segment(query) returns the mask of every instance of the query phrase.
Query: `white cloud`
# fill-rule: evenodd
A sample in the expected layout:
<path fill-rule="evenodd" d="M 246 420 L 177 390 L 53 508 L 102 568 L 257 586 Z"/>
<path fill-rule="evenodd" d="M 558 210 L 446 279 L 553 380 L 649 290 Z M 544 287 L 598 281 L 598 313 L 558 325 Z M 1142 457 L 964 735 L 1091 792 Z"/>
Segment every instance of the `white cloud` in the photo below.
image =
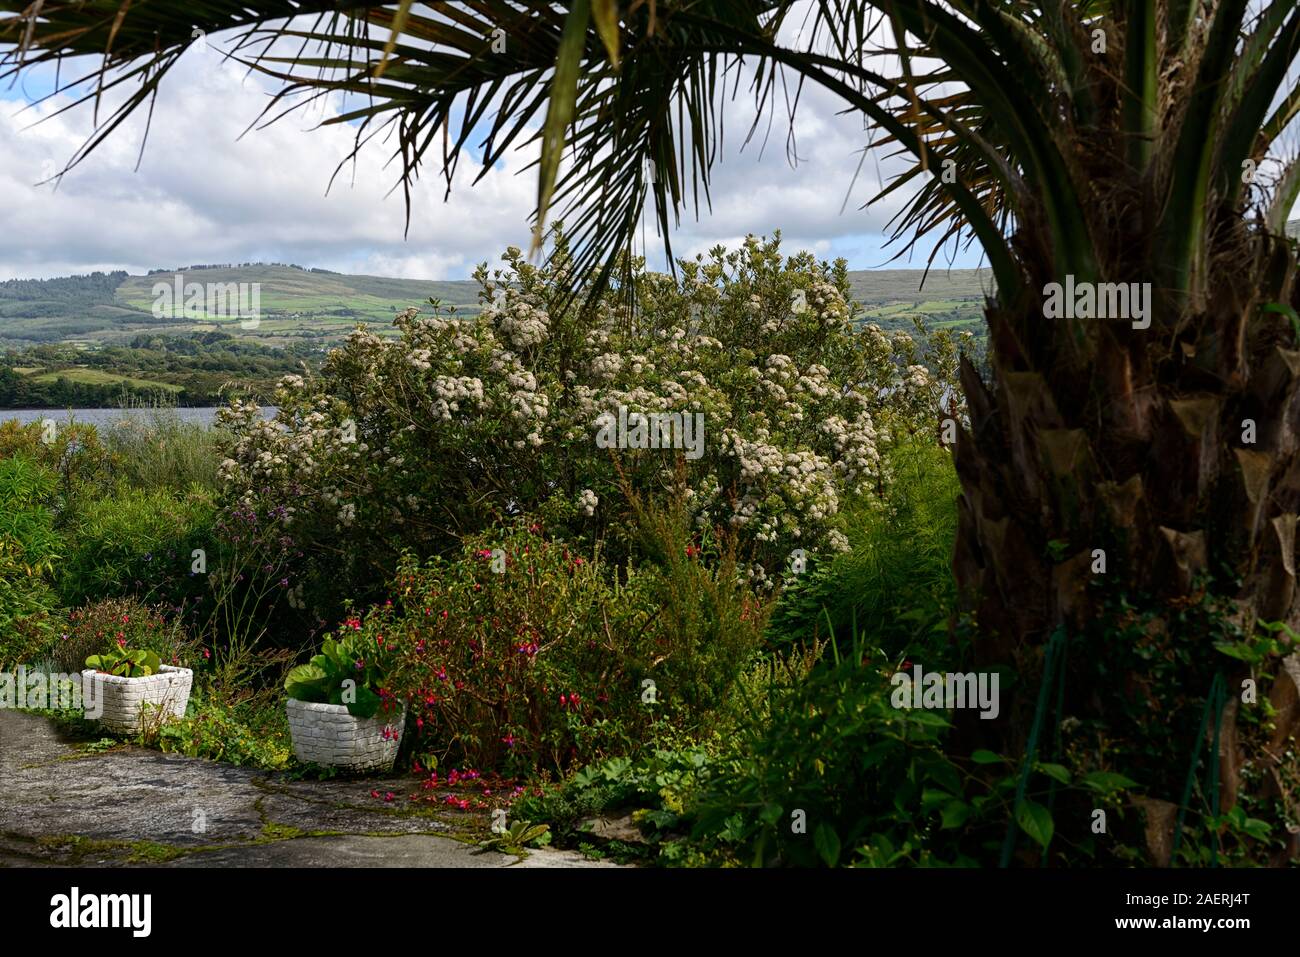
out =
<path fill-rule="evenodd" d="M 354 129 L 345 125 L 312 128 L 319 117 L 301 113 L 240 136 L 268 103 L 270 85 L 196 50 L 186 55 L 162 85 L 140 169 L 136 172 L 145 110 L 116 131 L 54 190 L 31 185 L 75 153 L 92 126 L 88 107 L 53 116 L 68 100 L 59 98 L 16 117 L 21 101 L 0 99 L 0 191 L 7 197 L 6 228 L 0 235 L 0 277 L 58 275 L 94 269 L 124 268 L 133 272 L 197 263 L 270 260 L 334 269 L 418 278 L 466 278 L 479 261 L 494 262 L 509 243 L 526 247 L 537 180 L 525 157 L 515 153 L 471 188 L 477 170 L 466 156 L 448 201 L 437 169 L 428 165 L 414 193 L 409 234 L 403 237 L 405 210 L 394 167 L 385 168 L 391 147 L 374 142 L 326 188 L 337 165 L 352 149 Z M 799 162 L 793 169 L 787 159 L 785 112 L 779 113 L 762 149 L 763 130 L 741 151 L 754 106 L 742 96 L 728 107 L 724 161 L 713 170 L 713 210 L 702 209 L 699 223 L 688 209 L 673 237 L 675 254 L 694 254 L 720 241 L 733 246 L 745 233 L 782 230 L 790 251 L 805 247 L 821 255 L 854 251 L 853 268 L 878 265 L 886 259 L 876 235 L 898 206 L 858 209 L 878 187 L 875 161 L 869 158 L 842 213 L 865 138 L 857 115 L 835 115 L 839 104 L 824 92 L 805 90 L 795 126 Z M 652 263 L 663 262 L 652 220 L 646 231 Z M 24 130 L 37 117 L 46 121 Z"/>

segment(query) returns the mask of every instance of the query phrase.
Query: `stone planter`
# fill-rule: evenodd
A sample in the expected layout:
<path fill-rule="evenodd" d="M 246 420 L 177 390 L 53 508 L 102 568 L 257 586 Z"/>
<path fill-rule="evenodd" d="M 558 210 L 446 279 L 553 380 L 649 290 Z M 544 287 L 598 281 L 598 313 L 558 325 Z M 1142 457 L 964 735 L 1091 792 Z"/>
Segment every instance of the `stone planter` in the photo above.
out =
<path fill-rule="evenodd" d="M 392 768 L 400 746 L 406 714 L 404 705 L 396 713 L 380 711 L 372 718 L 359 718 L 350 714 L 345 705 L 306 702 L 289 698 L 286 707 L 294 751 L 298 760 L 309 763 L 337 766 L 352 771 L 386 771 Z"/>
<path fill-rule="evenodd" d="M 109 730 L 126 733 L 137 732 L 167 718 L 184 716 L 193 680 L 192 669 L 162 665 L 158 674 L 141 677 L 121 677 L 87 669 L 80 672 L 84 690 L 90 682 L 94 684 L 94 697 L 83 690 L 83 704 L 87 718 L 97 718 Z M 103 709 L 99 715 L 92 714 L 92 701 L 96 710 Z"/>

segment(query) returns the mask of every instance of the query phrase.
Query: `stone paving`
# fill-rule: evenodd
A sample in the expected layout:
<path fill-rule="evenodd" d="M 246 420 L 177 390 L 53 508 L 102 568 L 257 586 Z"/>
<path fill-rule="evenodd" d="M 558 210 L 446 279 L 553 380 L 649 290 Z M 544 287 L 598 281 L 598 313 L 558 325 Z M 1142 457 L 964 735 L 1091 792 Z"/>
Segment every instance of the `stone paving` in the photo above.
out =
<path fill-rule="evenodd" d="M 374 801 L 371 790 L 410 794 L 411 777 L 313 781 L 130 746 L 95 753 L 64 739 L 51 721 L 38 715 L 0 708 L 0 867 L 53 866 L 201 866 L 522 867 L 609 867 L 572 852 L 549 849 L 530 850 L 524 857 L 480 849 L 472 842 L 485 833 L 483 815 L 412 813 L 411 808 Z"/>

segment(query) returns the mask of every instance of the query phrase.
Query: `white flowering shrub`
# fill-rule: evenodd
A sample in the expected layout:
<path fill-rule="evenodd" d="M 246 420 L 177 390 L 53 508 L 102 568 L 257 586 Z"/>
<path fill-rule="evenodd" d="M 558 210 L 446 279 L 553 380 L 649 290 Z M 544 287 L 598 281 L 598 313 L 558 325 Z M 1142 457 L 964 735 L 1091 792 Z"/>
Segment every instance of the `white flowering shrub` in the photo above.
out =
<path fill-rule="evenodd" d="M 605 538 L 609 555 L 634 547 L 629 495 L 683 494 L 702 538 L 724 529 L 736 534 L 759 581 L 779 575 L 792 548 L 824 553 L 846 547 L 835 521 L 846 496 L 879 494 L 889 480 L 886 451 L 902 433 L 937 432 L 945 398 L 953 395 L 958 344 L 947 332 L 918 340 L 855 324 L 844 263 L 818 264 L 809 253 L 783 259 L 778 240 L 748 239 L 740 249 L 681 262 L 677 278 L 646 272 L 641 261 L 631 263 L 636 305 L 620 285 L 566 304 L 569 263 L 562 234 L 556 234 L 554 253 L 542 268 L 528 263 L 516 247 L 505 252 L 503 269 L 478 268 L 482 313 L 462 316 L 435 303 L 396 316 L 396 339 L 359 327 L 325 362 L 317 377 L 288 376 L 280 383 L 275 421 L 261 421 L 254 406 L 233 404 L 221 417 L 233 437 L 220 473 L 228 503 L 275 514 L 313 560 L 329 562 L 332 587 L 382 581 L 402 549 L 435 555 L 513 515 L 531 514 L 574 537 Z M 626 439 L 637 414 L 677 413 L 697 424 L 690 448 L 624 448 L 598 437 Z"/>

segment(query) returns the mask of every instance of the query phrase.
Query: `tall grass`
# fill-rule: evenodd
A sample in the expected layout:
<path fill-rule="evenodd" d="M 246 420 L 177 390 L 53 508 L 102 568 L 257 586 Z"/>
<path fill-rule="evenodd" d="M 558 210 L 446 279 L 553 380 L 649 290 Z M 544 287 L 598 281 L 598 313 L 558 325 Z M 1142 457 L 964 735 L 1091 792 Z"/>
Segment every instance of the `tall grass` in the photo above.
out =
<path fill-rule="evenodd" d="M 170 489 L 181 491 L 196 487 L 215 492 L 217 485 L 217 470 L 220 459 L 217 447 L 218 432 L 199 424 L 183 422 L 174 410 L 155 404 L 142 414 L 128 417 L 103 429 L 103 439 L 113 462 L 114 471 L 120 483 L 133 488 L 153 490 Z"/>

